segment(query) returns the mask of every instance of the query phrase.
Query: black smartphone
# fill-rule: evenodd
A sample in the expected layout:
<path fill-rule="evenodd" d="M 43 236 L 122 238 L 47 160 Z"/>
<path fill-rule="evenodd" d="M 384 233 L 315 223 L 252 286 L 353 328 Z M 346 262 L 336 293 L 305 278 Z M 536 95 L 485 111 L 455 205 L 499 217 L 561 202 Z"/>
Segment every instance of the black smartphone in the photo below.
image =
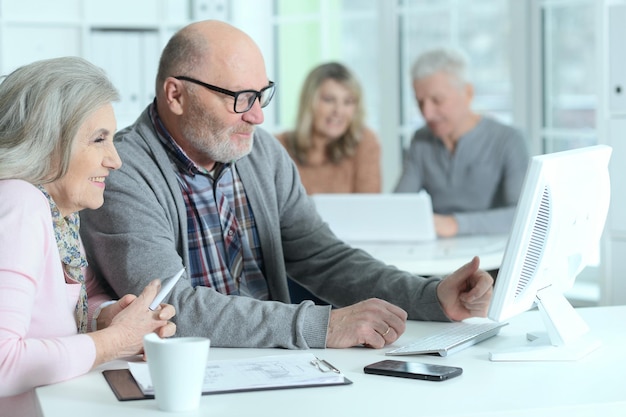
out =
<path fill-rule="evenodd" d="M 382 375 L 434 381 L 443 381 L 461 375 L 463 371 L 462 368 L 449 366 L 394 360 L 383 360 L 364 367 L 364 373 L 369 374 Z"/>

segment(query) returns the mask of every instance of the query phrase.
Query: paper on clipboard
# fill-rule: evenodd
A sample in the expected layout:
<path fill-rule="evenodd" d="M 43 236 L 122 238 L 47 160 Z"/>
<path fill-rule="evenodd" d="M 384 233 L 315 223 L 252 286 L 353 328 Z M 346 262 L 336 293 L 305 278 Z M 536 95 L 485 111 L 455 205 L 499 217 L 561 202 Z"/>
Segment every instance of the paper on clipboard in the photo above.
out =
<path fill-rule="evenodd" d="M 283 388 L 345 384 L 350 383 L 339 370 L 325 361 L 318 358 L 310 352 L 284 355 L 276 355 L 245 359 L 236 359 L 209 361 L 206 368 L 203 390 L 204 394 Z M 136 363 L 130 362 L 129 370 L 144 395 L 154 395 L 147 363 Z"/>

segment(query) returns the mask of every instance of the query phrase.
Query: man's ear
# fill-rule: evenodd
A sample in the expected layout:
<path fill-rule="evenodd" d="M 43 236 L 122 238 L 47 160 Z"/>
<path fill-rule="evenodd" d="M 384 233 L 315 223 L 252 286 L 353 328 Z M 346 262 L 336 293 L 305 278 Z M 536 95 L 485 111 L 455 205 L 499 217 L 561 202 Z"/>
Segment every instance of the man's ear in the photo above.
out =
<path fill-rule="evenodd" d="M 180 116 L 183 112 L 183 106 L 185 97 L 183 91 L 182 82 L 172 77 L 167 77 L 163 84 L 163 90 L 166 104 L 172 113 Z"/>
<path fill-rule="evenodd" d="M 469 83 L 466 83 L 465 86 L 465 90 L 468 101 L 469 102 L 471 102 L 473 100 L 474 96 L 474 89 L 473 84 Z"/>

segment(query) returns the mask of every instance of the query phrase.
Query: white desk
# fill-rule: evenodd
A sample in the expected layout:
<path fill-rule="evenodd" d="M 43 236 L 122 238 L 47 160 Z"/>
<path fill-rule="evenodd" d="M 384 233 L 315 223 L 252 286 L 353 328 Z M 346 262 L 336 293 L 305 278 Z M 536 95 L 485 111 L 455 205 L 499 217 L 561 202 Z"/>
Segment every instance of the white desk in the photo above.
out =
<path fill-rule="evenodd" d="M 399 269 L 422 275 L 447 275 L 471 260 L 473 256 L 479 256 L 481 261 L 481 268 L 485 270 L 494 270 L 500 267 L 509 235 L 481 235 L 479 236 L 461 236 L 450 238 L 443 238 L 433 241 L 409 244 L 391 243 L 360 243 L 350 242 L 354 246 L 363 249 L 376 258 Z"/>
<path fill-rule="evenodd" d="M 601 338 L 604 346 L 578 362 L 519 363 L 494 363 L 487 359 L 490 350 L 524 343 L 526 332 L 541 329 L 540 317 L 533 311 L 514 318 L 496 337 L 446 358 L 423 356 L 404 357 L 399 359 L 459 366 L 464 369 L 463 375 L 445 382 L 432 382 L 371 375 L 365 375 L 362 370 L 364 365 L 388 358 L 383 353 L 388 349 L 376 350 L 362 348 L 317 350 L 313 352 L 340 369 L 354 384 L 346 386 L 282 390 L 203 396 L 198 412 L 180 414 L 186 416 L 280 416 L 284 415 L 313 416 L 461 416 L 626 416 L 626 390 L 623 383 L 626 367 L 623 350 L 626 343 L 626 306 L 579 309 L 597 337 Z M 135 417 L 177 415 L 158 411 L 155 400 L 121 402 L 117 400 L 99 371 L 95 371 L 82 377 L 62 383 L 37 389 L 37 395 L 45 417 L 84 415 L 91 417 L 131 416 Z M 251 357 L 291 352 L 277 349 L 225 349 L 211 348 L 210 358 L 218 359 Z M 435 329 L 443 323 L 409 322 L 406 332 L 396 345 L 406 343 L 416 336 Z M 124 367 L 123 361 L 107 364 L 109 368 Z"/>

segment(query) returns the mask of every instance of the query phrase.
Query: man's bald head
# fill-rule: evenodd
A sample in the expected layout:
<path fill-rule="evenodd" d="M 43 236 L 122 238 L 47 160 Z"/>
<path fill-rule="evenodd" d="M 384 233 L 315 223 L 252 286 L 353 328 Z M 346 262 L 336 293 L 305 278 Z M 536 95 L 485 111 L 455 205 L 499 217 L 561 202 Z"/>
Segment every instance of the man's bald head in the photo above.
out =
<path fill-rule="evenodd" d="M 160 60 L 156 82 L 156 92 L 158 96 L 166 78 L 170 76 L 184 75 L 211 78 L 210 82 L 218 83 L 222 73 L 243 70 L 241 66 L 251 59 L 259 59 L 263 61 L 262 55 L 256 43 L 245 33 L 239 29 L 225 22 L 214 20 L 208 20 L 193 23 L 179 30 L 170 40 L 164 49 Z"/>
<path fill-rule="evenodd" d="M 160 122 L 171 137 L 195 163 L 209 170 L 213 169 L 215 162 L 230 162 L 246 155 L 252 150 L 254 127 L 264 121 L 260 92 L 269 89 L 270 85 L 261 51 L 253 40 L 242 31 L 224 22 L 209 20 L 190 24 L 175 34 L 165 47 L 161 59 L 156 84 L 157 101 L 156 106 Z M 236 111 L 237 103 L 251 106 L 245 111 Z"/>

